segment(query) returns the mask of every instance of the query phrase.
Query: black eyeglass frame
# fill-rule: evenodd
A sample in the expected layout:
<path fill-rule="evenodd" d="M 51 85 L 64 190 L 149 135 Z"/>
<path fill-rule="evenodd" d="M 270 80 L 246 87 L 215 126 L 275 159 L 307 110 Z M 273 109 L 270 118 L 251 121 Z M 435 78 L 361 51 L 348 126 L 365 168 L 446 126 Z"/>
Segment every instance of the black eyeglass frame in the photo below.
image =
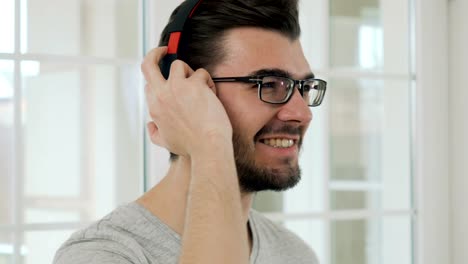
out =
<path fill-rule="evenodd" d="M 292 96 L 295 90 L 294 88 L 297 86 L 300 94 L 303 98 L 303 84 L 310 81 L 319 81 L 319 87 L 318 92 L 317 99 L 314 100 L 314 104 L 307 106 L 312 107 L 319 106 L 323 101 L 325 94 L 326 90 L 327 82 L 321 79 L 315 78 L 310 78 L 302 80 L 297 80 L 287 77 L 283 76 L 269 75 L 264 75 L 262 76 L 254 76 L 232 77 L 224 77 L 212 78 L 213 82 L 233 82 L 252 83 L 256 83 L 258 88 L 258 96 L 261 101 L 272 104 L 284 104 L 288 102 Z M 261 93 L 263 78 L 269 77 L 282 78 L 288 80 L 290 84 L 293 83 L 293 87 L 289 89 L 287 94 L 284 100 L 277 102 L 273 102 L 262 99 L 262 93 Z"/>

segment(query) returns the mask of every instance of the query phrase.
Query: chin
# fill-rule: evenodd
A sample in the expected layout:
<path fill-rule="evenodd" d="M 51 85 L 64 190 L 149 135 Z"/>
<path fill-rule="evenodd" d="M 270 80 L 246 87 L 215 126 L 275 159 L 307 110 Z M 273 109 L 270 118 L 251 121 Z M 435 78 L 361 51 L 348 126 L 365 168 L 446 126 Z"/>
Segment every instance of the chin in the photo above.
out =
<path fill-rule="evenodd" d="M 274 168 L 266 166 L 250 166 L 247 164 L 237 164 L 240 187 L 243 192 L 256 192 L 268 190 L 275 191 L 283 191 L 291 188 L 297 185 L 301 178 L 301 172 L 299 166 L 283 166 Z"/>

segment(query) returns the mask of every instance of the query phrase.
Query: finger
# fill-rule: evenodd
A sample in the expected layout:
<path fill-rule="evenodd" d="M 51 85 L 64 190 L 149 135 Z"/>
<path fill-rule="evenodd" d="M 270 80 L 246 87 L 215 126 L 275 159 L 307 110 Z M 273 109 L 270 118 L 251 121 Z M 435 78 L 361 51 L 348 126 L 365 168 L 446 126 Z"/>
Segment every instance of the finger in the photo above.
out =
<path fill-rule="evenodd" d="M 164 56 L 166 55 L 167 51 L 167 47 L 159 47 L 151 50 L 145 57 L 141 65 L 141 70 L 144 75 L 145 79 L 149 82 L 154 83 L 160 83 L 165 81 L 164 77 L 163 77 L 159 67 L 159 63 Z"/>
<path fill-rule="evenodd" d="M 145 95 L 147 106 L 150 108 L 147 110 L 151 110 L 151 107 L 150 107 L 154 102 L 155 97 L 154 95 L 154 91 L 149 84 L 146 84 L 145 87 Z"/>
<path fill-rule="evenodd" d="M 149 118 L 154 121 L 156 119 L 155 106 L 155 100 L 154 91 L 149 84 L 146 84 L 145 87 L 145 96 Z M 148 127 L 148 131 L 151 132 L 153 131 L 150 130 L 150 123 L 154 123 L 153 122 L 149 122 L 147 125 Z"/>
<path fill-rule="evenodd" d="M 187 78 L 193 74 L 194 72 L 192 68 L 187 64 L 184 62 L 180 60 L 175 60 L 171 65 L 170 73 L 169 75 L 169 79 L 174 78 Z"/>
<path fill-rule="evenodd" d="M 215 86 L 210 74 L 205 69 L 201 68 L 199 69 L 198 69 L 192 74 L 191 78 L 199 80 L 207 84 L 210 89 L 214 90 Z"/>

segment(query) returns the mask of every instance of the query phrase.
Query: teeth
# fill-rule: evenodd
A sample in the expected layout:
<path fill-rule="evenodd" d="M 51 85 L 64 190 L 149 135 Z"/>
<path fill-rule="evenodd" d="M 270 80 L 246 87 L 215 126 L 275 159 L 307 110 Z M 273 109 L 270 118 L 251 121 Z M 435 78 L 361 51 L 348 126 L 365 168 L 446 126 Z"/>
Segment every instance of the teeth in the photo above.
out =
<path fill-rule="evenodd" d="M 282 140 L 280 139 L 276 139 L 276 145 L 277 147 L 281 147 L 282 145 Z"/>
<path fill-rule="evenodd" d="M 294 145 L 294 140 L 290 139 L 283 139 L 277 138 L 279 139 L 267 139 L 263 140 L 263 143 L 270 146 L 278 148 L 286 148 L 290 147 Z"/>

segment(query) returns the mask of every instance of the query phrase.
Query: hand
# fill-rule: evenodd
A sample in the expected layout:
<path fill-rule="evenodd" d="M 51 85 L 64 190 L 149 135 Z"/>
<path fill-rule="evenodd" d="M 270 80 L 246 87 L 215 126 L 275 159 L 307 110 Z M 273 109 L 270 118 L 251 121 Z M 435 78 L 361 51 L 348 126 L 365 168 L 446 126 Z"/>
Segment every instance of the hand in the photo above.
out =
<path fill-rule="evenodd" d="M 223 105 L 216 96 L 215 86 L 208 72 L 203 69 L 193 70 L 183 61 L 177 60 L 172 63 L 168 81 L 163 77 L 158 66 L 160 61 L 167 52 L 167 47 L 160 47 L 152 50 L 145 57 L 141 66 L 142 71 L 147 82 L 145 89 L 147 103 L 152 121 L 148 123 L 149 136 L 154 144 L 164 147 L 174 154 L 189 157 L 199 149 L 209 145 L 214 138 L 232 141 L 232 127 Z"/>

